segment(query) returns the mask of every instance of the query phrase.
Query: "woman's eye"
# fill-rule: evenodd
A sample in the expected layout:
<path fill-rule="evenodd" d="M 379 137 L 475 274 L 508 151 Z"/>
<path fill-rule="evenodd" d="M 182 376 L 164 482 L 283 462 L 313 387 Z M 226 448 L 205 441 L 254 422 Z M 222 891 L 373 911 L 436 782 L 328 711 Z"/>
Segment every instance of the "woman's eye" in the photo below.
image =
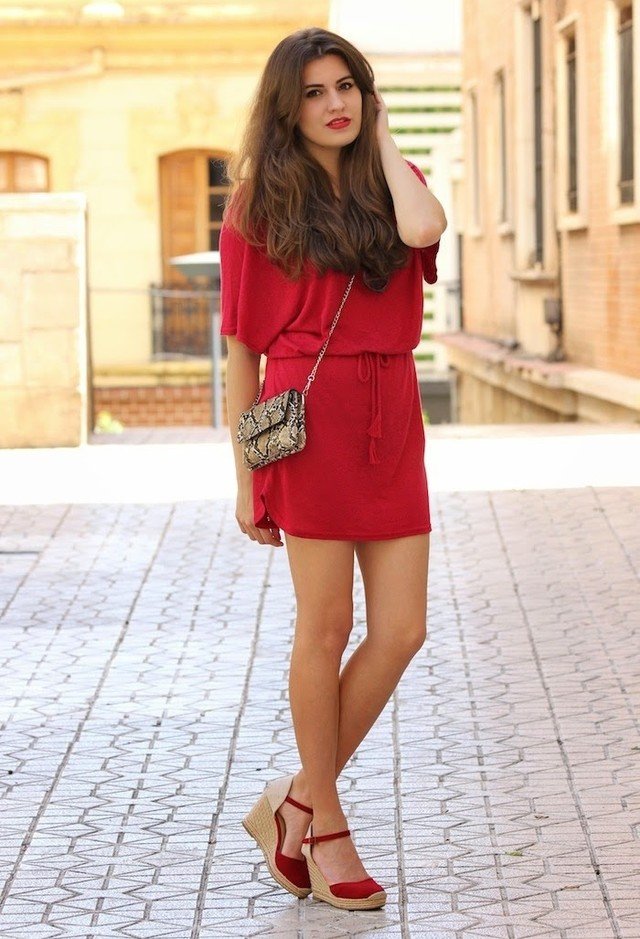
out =
<path fill-rule="evenodd" d="M 347 91 L 351 89 L 354 85 L 354 83 L 350 81 L 345 81 L 338 86 L 340 90 Z M 309 98 L 314 97 L 321 94 L 321 89 L 311 89 L 305 93 L 305 97 Z"/>

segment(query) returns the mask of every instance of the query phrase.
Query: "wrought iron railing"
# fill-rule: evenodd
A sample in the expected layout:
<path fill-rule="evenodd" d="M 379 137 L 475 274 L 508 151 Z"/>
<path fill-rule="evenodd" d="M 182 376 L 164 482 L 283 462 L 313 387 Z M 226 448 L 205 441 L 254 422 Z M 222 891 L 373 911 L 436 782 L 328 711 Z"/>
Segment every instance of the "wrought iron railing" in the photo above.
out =
<path fill-rule="evenodd" d="M 154 358 L 210 357 L 212 345 L 211 326 L 213 310 L 217 309 L 220 293 L 216 286 L 200 286 L 179 287 L 156 285 L 152 284 L 149 289 L 151 305 L 152 340 L 152 353 Z"/>

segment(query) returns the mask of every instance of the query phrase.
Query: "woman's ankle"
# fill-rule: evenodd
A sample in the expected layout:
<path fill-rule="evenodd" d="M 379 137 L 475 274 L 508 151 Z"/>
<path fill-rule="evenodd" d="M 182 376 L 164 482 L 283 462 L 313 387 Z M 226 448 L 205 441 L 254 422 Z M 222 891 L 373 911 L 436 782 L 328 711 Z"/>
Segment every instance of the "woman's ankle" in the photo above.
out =
<path fill-rule="evenodd" d="M 306 804 L 310 806 L 312 805 L 310 788 L 308 784 L 304 770 L 300 769 L 295 773 L 291 789 L 296 792 L 296 797 L 300 801 L 306 802 Z"/>
<path fill-rule="evenodd" d="M 348 829 L 348 822 L 344 814 L 339 811 L 331 810 L 323 812 L 314 812 L 313 823 L 313 835 L 318 836 L 343 831 Z"/>
<path fill-rule="evenodd" d="M 305 778 L 303 770 L 299 770 L 294 776 L 291 788 L 290 793 L 295 793 L 295 798 L 308 806 L 311 806 L 311 794 Z"/>

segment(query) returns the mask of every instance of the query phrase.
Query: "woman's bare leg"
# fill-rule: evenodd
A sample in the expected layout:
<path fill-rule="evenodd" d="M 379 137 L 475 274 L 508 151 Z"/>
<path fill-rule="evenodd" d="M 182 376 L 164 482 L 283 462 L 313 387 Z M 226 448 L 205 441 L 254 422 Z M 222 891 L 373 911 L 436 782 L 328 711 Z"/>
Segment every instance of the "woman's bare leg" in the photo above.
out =
<path fill-rule="evenodd" d="M 340 677 L 340 720 L 336 766 L 337 777 L 376 721 L 391 696 L 407 666 L 426 640 L 428 560 L 430 535 L 426 534 L 382 541 L 357 543 L 356 550 L 365 588 L 367 635 L 345 664 Z"/>
<path fill-rule="evenodd" d="M 290 666 L 289 685 L 290 703 L 299 753 L 309 775 L 309 794 L 318 813 L 329 817 L 342 815 L 335 785 L 335 772 L 339 719 L 339 678 L 340 664 L 353 625 L 353 584 L 354 546 L 351 542 L 287 537 L 287 547 L 296 596 L 296 626 Z"/>
<path fill-rule="evenodd" d="M 314 831 L 318 834 L 348 826 L 340 805 L 334 781 L 378 718 L 409 662 L 426 638 L 426 601 L 429 536 L 424 535 L 373 542 L 359 542 L 355 546 L 364 582 L 367 613 L 367 636 L 350 657 L 338 679 L 337 669 L 352 626 L 353 544 L 349 542 L 323 542 L 286 536 L 293 579 L 298 600 L 298 618 L 290 678 L 290 694 L 295 729 L 304 769 L 296 775 L 290 795 L 314 808 Z M 314 854 L 331 883 L 338 879 L 355 880 L 367 876 L 349 838 L 315 845 Z M 287 825 L 283 853 L 301 858 L 300 847 L 310 818 L 285 802 L 280 812 Z M 325 636 L 323 656 L 310 666 L 306 648 L 316 648 L 318 633 Z M 330 677 L 331 694 L 316 670 L 321 667 Z M 327 765 L 334 753 L 333 786 Z M 300 618 L 300 597 L 308 614 Z"/>
<path fill-rule="evenodd" d="M 337 792 L 335 772 L 340 714 L 340 663 L 353 626 L 353 582 L 354 544 L 348 541 L 299 538 L 286 534 L 287 549 L 296 598 L 296 624 L 289 676 L 289 696 L 295 734 L 302 764 L 305 769 L 305 793 L 292 786 L 291 796 L 313 806 L 314 833 L 319 834 L 342 830 L 348 827 Z M 285 836 L 282 849 L 285 854 L 301 857 L 300 846 L 311 818 L 285 802 L 279 812 L 285 823 Z M 368 876 L 350 839 L 342 838 L 338 852 L 334 852 L 340 880 L 357 880 Z"/>

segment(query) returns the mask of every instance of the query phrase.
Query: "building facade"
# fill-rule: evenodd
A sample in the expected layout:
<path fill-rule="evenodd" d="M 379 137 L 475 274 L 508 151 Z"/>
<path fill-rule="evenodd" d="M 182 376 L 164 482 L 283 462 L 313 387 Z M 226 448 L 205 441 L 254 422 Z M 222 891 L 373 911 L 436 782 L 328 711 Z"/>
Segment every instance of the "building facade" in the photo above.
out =
<path fill-rule="evenodd" d="M 349 39 L 366 54 L 373 68 L 377 85 L 387 106 L 391 133 L 401 153 L 419 167 L 445 210 L 449 226 L 441 241 L 438 257 L 438 279 L 435 285 L 424 284 L 424 319 L 421 340 L 414 354 L 421 392 L 424 416 L 432 424 L 451 420 L 452 384 L 446 349 L 438 340 L 439 335 L 460 328 L 460 281 L 459 206 L 462 172 L 462 141 L 461 44 L 462 0 L 450 0 L 446 3 L 401 1 L 393 7 L 393 16 L 363 0 L 334 0 L 331 10 L 331 28 Z"/>
<path fill-rule="evenodd" d="M 0 193 L 81 193 L 86 197 L 91 369 L 96 411 L 104 407 L 126 423 L 207 423 L 209 419 L 209 367 L 206 357 L 177 356 L 175 362 L 154 358 L 150 284 L 185 284 L 168 262 L 175 255 L 216 248 L 226 188 L 221 161 L 237 147 L 243 120 L 267 56 L 283 36 L 308 24 L 327 25 L 329 0 L 310 0 L 302 8 L 292 0 L 263 0 L 259 3 L 151 3 L 144 0 L 28 0 L 0 7 Z"/>
<path fill-rule="evenodd" d="M 451 418 L 452 396 L 446 349 L 437 341 L 439 334 L 459 328 L 459 247 L 455 232 L 455 193 L 458 175 L 461 171 L 461 62 L 458 50 L 448 52 L 416 54 L 367 54 L 376 75 L 376 84 L 387 106 L 391 133 L 399 149 L 405 157 L 419 167 L 445 210 L 449 226 L 442 239 L 438 255 L 438 281 L 432 285 L 423 283 L 423 329 L 420 342 L 414 353 L 425 419 L 432 423 L 448 422 Z"/>
<path fill-rule="evenodd" d="M 387 106 L 391 133 L 399 149 L 405 157 L 420 168 L 440 201 L 450 223 L 455 213 L 453 196 L 456 172 L 461 156 L 461 61 L 458 51 L 438 54 L 431 53 L 420 56 L 403 54 L 392 55 L 370 54 L 369 58 L 376 75 L 376 84 Z M 446 350 L 435 340 L 438 334 L 457 327 L 459 320 L 457 299 L 459 284 L 459 269 L 457 245 L 452 224 L 443 237 L 438 255 L 438 282 L 433 285 L 424 285 L 424 327 L 421 342 L 413 354 L 421 378 L 444 379 L 447 374 Z"/>
<path fill-rule="evenodd" d="M 640 43 L 640 4 L 633 0 L 495 0 L 491 3 L 467 0 L 464 5 L 463 83 L 464 143 L 464 219 L 462 225 L 462 328 L 442 338 L 457 377 L 458 420 L 472 423 L 563 420 L 640 421 L 640 70 L 637 66 Z"/>

